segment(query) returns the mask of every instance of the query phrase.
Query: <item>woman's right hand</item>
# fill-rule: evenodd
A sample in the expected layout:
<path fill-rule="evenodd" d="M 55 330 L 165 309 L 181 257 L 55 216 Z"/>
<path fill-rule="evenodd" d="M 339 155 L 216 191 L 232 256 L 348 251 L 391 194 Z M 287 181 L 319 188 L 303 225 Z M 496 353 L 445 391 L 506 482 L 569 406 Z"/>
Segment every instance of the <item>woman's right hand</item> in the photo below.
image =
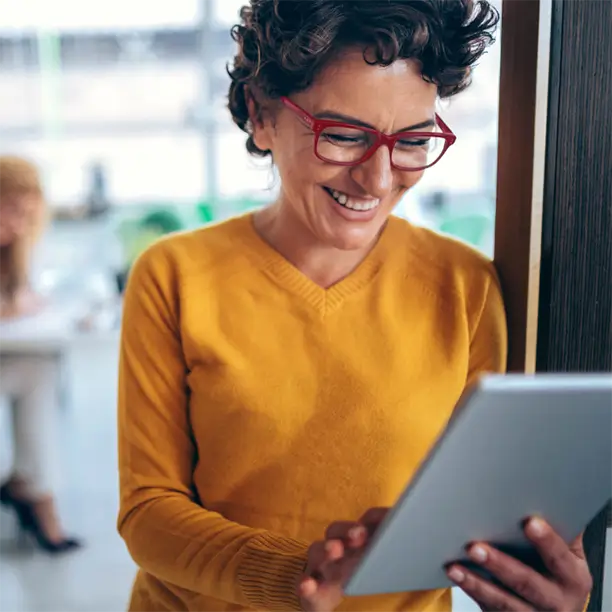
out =
<path fill-rule="evenodd" d="M 367 543 L 388 512 L 388 508 L 374 508 L 369 510 L 357 522 L 345 521 L 332 523 L 327 529 L 324 540 L 313 543 L 309 548 L 307 566 L 304 574 L 298 586 L 298 591 L 303 611 L 308 612 L 332 612 L 340 603 L 344 595 L 344 586 L 352 574 L 364 553 Z"/>

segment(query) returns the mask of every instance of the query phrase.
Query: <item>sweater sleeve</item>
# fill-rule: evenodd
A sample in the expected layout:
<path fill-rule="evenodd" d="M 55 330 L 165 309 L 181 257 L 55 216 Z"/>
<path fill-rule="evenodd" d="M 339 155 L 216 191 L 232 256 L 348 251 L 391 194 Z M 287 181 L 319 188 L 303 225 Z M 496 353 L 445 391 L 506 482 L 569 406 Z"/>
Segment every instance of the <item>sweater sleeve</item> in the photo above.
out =
<path fill-rule="evenodd" d="M 490 270 L 484 290 L 476 301 L 476 310 L 471 335 L 469 362 L 467 381 L 468 386 L 483 373 L 502 373 L 506 371 L 507 362 L 508 340 L 506 313 L 501 289 L 497 275 L 492 264 L 490 264 Z"/>
<path fill-rule="evenodd" d="M 118 415 L 120 501 L 118 528 L 134 561 L 146 572 L 175 586 L 228 602 L 268 610 L 299 610 L 299 602 L 295 594 L 298 578 L 306 564 L 307 544 L 262 530 L 239 525 L 197 504 L 192 478 L 196 457 L 196 449 L 190 426 L 188 411 L 187 367 L 182 350 L 179 327 L 179 303 L 176 267 L 162 242 L 147 251 L 132 268 L 125 296 L 120 355 Z"/>

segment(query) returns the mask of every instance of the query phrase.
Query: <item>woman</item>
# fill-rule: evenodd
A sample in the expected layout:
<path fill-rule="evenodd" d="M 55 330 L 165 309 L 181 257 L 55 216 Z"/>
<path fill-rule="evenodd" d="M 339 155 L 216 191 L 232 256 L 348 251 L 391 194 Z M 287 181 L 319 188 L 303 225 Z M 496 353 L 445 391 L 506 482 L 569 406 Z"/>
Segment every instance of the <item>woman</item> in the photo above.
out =
<path fill-rule="evenodd" d="M 344 599 L 341 586 L 378 522 L 399 494 L 446 423 L 465 386 L 483 371 L 504 371 L 506 348 L 504 309 L 492 263 L 465 246 L 391 216 L 394 207 L 454 142 L 454 134 L 435 113 L 437 99 L 454 95 L 468 86 L 471 68 L 490 43 L 498 15 L 487 3 L 468 0 L 305 1 L 251 0 L 233 31 L 239 49 L 231 73 L 229 104 L 235 123 L 248 134 L 247 147 L 252 154 L 271 157 L 282 181 L 279 199 L 260 211 L 207 228 L 170 237 L 150 248 L 133 267 L 126 297 L 121 355 L 119 413 L 121 501 L 119 529 L 140 569 L 132 594 L 131 610 L 450 610 L 450 590 Z M 584 606 L 590 578 L 579 541 L 570 550 L 544 523 L 535 521 L 527 530 L 551 565 L 551 576 L 542 576 L 484 545 L 470 549 L 509 588 L 501 589 L 460 568 L 448 568 L 454 579 L 485 608 L 577 610 Z"/>
<path fill-rule="evenodd" d="M 76 549 L 79 545 L 78 541 L 66 536 L 57 516 L 53 490 L 56 475 L 55 458 L 58 444 L 54 432 L 57 407 L 54 400 L 59 373 L 53 359 L 45 355 L 0 355 L 0 392 L 9 398 L 13 406 L 13 435 L 14 463 L 12 475 L 0 488 L 0 502 L 15 512 L 21 529 L 31 534 L 39 547 L 49 553 L 56 554 Z M 3 320 L 32 316 L 42 308 L 42 301 L 31 289 L 28 273 L 33 244 L 44 224 L 45 211 L 43 195 L 37 171 L 33 165 L 19 157 L 0 157 L 0 316 Z"/>

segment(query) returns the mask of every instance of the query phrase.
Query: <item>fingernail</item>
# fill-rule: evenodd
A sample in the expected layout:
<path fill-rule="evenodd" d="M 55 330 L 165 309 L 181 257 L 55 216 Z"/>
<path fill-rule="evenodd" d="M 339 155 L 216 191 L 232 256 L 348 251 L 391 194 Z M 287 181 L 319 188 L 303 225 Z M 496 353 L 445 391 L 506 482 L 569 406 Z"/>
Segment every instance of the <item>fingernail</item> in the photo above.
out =
<path fill-rule="evenodd" d="M 365 536 L 366 532 L 365 528 L 361 526 L 357 526 L 352 528 L 351 528 L 348 533 L 349 538 L 353 540 L 356 540 L 361 538 Z"/>
<path fill-rule="evenodd" d="M 547 527 L 543 520 L 538 518 L 534 518 L 530 520 L 528 527 L 531 533 L 535 537 L 540 537 L 544 535 L 546 531 Z"/>
<path fill-rule="evenodd" d="M 300 587 L 300 591 L 302 595 L 307 597 L 313 595 L 317 590 L 317 585 L 316 581 L 311 578 L 306 578 L 301 582 Z"/>
<path fill-rule="evenodd" d="M 465 577 L 465 575 L 459 568 L 455 567 L 453 567 L 448 571 L 448 575 L 451 580 L 456 583 L 460 583 L 464 581 Z"/>
<path fill-rule="evenodd" d="M 483 563 L 487 560 L 488 556 L 487 550 L 483 547 L 479 545 L 475 545 L 470 548 L 468 552 L 469 556 L 475 561 L 479 563 Z"/>

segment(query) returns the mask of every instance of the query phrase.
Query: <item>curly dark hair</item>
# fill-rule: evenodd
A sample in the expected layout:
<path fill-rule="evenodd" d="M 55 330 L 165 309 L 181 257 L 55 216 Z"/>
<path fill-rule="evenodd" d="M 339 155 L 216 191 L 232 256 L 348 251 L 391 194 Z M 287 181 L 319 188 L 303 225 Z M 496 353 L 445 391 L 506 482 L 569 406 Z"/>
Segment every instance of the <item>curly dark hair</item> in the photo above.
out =
<path fill-rule="evenodd" d="M 241 22 L 232 28 L 232 37 L 239 47 L 232 66 L 227 68 L 231 79 L 228 105 L 235 123 L 249 135 L 246 146 L 251 154 L 266 157 L 270 152 L 257 148 L 252 137 L 247 104 L 248 92 L 258 92 L 256 98 L 276 99 L 307 89 L 323 68 L 338 52 L 348 48 L 362 47 L 366 63 L 388 66 L 398 59 L 414 59 L 420 62 L 423 78 L 437 86 L 439 97 L 447 98 L 464 90 L 471 83 L 471 68 L 494 40 L 494 33 L 499 20 L 499 12 L 486 0 L 251 0 L 240 12 Z"/>

